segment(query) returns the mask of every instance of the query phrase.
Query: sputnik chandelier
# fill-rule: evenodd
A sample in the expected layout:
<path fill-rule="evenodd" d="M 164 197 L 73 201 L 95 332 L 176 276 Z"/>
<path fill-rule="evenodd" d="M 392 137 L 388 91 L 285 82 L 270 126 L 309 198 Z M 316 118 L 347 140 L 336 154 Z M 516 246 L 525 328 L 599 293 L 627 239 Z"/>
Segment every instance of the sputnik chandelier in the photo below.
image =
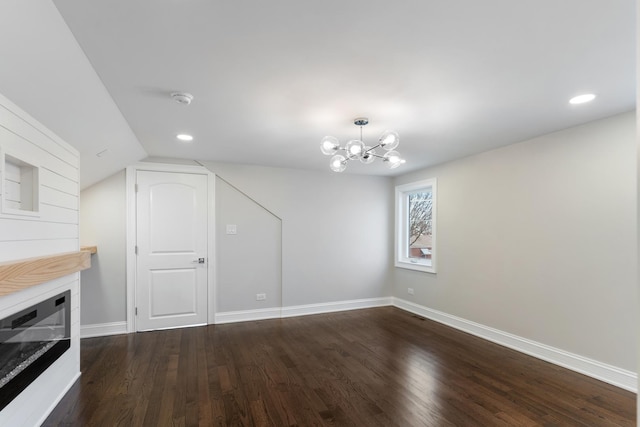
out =
<path fill-rule="evenodd" d="M 325 136 L 321 142 L 321 150 L 324 155 L 333 155 L 330 161 L 330 168 L 335 172 L 343 172 L 346 168 L 348 161 L 358 159 L 365 164 L 371 164 L 376 158 L 380 158 L 389 169 L 393 169 L 406 162 L 400 156 L 400 155 L 395 149 L 399 144 L 399 135 L 394 131 L 388 130 L 383 132 L 375 146 L 368 146 L 363 142 L 362 135 L 362 128 L 369 123 L 368 118 L 356 118 L 353 123 L 360 127 L 360 140 L 350 140 L 344 147 L 340 147 L 338 139 L 332 136 Z M 380 147 L 387 152 L 382 155 L 378 155 L 375 150 Z M 338 154 L 339 151 L 344 151 L 346 154 Z"/>

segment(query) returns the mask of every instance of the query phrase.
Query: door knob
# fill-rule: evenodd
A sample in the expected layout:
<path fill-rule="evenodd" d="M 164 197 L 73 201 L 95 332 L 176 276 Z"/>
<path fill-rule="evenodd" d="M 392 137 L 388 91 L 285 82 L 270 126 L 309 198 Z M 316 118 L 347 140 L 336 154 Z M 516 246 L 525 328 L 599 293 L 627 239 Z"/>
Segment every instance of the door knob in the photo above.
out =
<path fill-rule="evenodd" d="M 191 262 L 194 262 L 192 263 L 204 264 L 205 262 L 205 258 L 199 258 L 197 259 Z"/>

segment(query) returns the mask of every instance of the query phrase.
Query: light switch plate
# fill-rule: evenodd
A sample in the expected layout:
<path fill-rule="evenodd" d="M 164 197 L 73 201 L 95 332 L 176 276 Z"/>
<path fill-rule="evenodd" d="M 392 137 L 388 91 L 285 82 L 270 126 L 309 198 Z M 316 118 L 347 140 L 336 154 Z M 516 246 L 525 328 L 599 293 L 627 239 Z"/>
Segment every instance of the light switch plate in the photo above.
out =
<path fill-rule="evenodd" d="M 230 235 L 234 235 L 237 234 L 237 226 L 234 224 L 227 224 L 226 227 L 226 234 Z"/>

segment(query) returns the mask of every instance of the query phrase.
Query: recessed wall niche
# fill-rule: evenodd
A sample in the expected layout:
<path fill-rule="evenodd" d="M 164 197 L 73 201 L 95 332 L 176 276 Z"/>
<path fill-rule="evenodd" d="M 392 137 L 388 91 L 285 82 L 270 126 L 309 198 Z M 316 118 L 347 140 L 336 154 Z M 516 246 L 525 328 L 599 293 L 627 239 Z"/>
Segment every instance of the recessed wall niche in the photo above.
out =
<path fill-rule="evenodd" d="M 5 153 L 3 157 L 2 172 L 2 212 L 10 214 L 31 215 L 37 215 L 39 212 L 39 168 L 31 163 L 12 155 Z"/>

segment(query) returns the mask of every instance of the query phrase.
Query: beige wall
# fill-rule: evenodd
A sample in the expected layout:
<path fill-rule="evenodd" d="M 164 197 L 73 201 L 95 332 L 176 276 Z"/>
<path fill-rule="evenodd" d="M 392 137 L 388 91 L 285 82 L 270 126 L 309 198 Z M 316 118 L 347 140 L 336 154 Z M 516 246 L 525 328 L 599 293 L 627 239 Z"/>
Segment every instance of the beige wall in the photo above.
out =
<path fill-rule="evenodd" d="M 388 178 L 344 175 L 288 169 L 213 163 L 205 163 L 207 167 L 241 191 L 235 189 L 218 178 L 216 185 L 216 312 L 226 312 L 391 296 L 390 267 L 392 263 L 392 181 Z M 126 208 L 125 175 L 123 171 L 82 191 L 80 227 L 81 244 L 98 244 L 98 254 L 94 255 L 92 269 L 82 273 L 82 326 L 125 322 L 126 318 L 125 244 Z M 238 236 L 225 235 L 226 224 L 238 225 Z M 255 293 L 267 293 L 267 301 L 256 301 Z M 266 255 L 258 260 L 253 257 L 251 250 L 261 251 Z M 167 164 L 175 161 L 163 159 Z M 259 204 L 272 212 L 268 213 Z"/>
<path fill-rule="evenodd" d="M 636 168 L 637 196 L 637 202 L 640 201 L 640 119 L 636 112 L 636 139 L 637 141 L 636 148 L 637 170 Z M 638 280 L 640 276 L 639 272 L 636 282 L 637 287 L 638 285 L 638 298 L 636 308 L 636 312 L 640 314 L 640 283 Z M 636 42 L 636 63 L 640 66 L 640 44 Z M 637 330 L 636 341 L 637 347 L 640 347 L 640 327 L 637 326 L 638 319 L 636 319 L 636 332 Z M 638 426 L 640 426 L 640 396 L 637 397 L 637 414 Z M 640 7 L 638 7 L 636 2 L 636 29 L 640 23 Z M 636 202 L 637 215 L 638 213 L 637 220 L 638 231 L 640 231 L 640 206 Z M 637 350 L 636 372 L 640 371 L 640 350 Z M 637 73 L 636 78 L 637 83 L 636 88 L 640 87 L 640 74 Z M 637 91 L 636 96 L 637 99 L 636 106 L 640 104 L 640 91 Z M 637 258 L 637 266 L 640 272 L 640 259 Z M 638 376 L 638 390 L 640 390 L 640 376 Z M 636 242 L 640 245 L 640 233 Z M 640 256 L 640 248 L 637 248 L 638 252 Z M 640 69 L 637 65 L 636 69 Z"/>
<path fill-rule="evenodd" d="M 636 217 L 636 145 L 634 113 L 627 113 L 396 178 L 398 184 L 431 177 L 438 177 L 438 271 L 436 275 L 392 268 L 393 210 L 393 179 L 230 164 L 206 163 L 207 167 L 281 218 L 282 307 L 393 295 L 459 317 L 631 371 L 636 372 L 637 276 Z M 124 179 L 120 174 L 82 192 L 81 227 L 82 242 L 99 244 L 98 265 L 112 272 L 92 285 L 83 277 L 83 324 L 125 321 L 124 253 L 123 238 L 124 204 Z M 266 292 L 260 279 L 253 280 L 245 295 L 218 289 L 218 311 L 256 309 L 255 292 Z M 246 200 L 221 184 L 217 203 L 227 203 L 228 213 L 218 219 L 216 226 L 220 235 L 226 224 L 254 220 L 242 217 Z M 100 225 L 110 249 L 85 233 L 86 217 L 101 218 L 91 210 L 102 210 L 111 205 L 114 221 Z M 239 256 L 234 265 L 221 265 L 221 271 L 252 265 Z M 227 249 L 223 238 L 218 239 L 218 251 Z M 407 287 L 415 288 L 414 297 L 407 294 Z M 103 304 L 104 312 L 90 305 Z"/>
<path fill-rule="evenodd" d="M 397 178 L 396 185 L 433 177 L 438 179 L 438 256 L 437 275 L 395 268 L 395 296 L 456 316 L 624 369 L 636 372 L 637 277 L 636 232 L 636 164 L 635 117 L 633 112 L 572 128 Z M 415 296 L 408 295 L 407 287 L 415 288 Z"/>
<path fill-rule="evenodd" d="M 216 312 L 240 311 L 281 307 L 282 303 L 281 245 L 282 241 L 282 220 L 222 180 L 216 179 L 216 261 L 215 265 L 216 283 Z M 235 225 L 237 234 L 226 234 L 226 225 Z M 267 299 L 258 301 L 255 296 L 259 293 L 265 295 Z"/>
<path fill-rule="evenodd" d="M 98 245 L 98 251 L 92 258 L 92 267 L 82 272 L 81 313 L 81 325 L 88 325 L 126 321 L 126 207 L 125 174 L 123 170 L 82 191 L 80 206 L 80 240 L 82 245 Z"/>

